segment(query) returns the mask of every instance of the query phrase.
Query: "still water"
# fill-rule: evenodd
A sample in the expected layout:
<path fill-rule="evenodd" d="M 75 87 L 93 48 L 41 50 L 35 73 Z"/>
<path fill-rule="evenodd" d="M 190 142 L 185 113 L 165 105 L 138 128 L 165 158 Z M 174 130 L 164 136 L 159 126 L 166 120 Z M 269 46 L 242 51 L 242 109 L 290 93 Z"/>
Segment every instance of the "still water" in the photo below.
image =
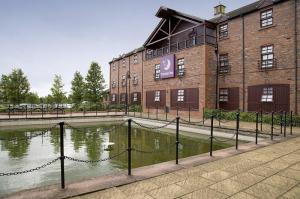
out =
<path fill-rule="evenodd" d="M 29 139 L 26 138 L 41 132 L 46 129 L 34 129 L 0 130 L 0 173 L 5 173 L 25 170 L 37 167 L 54 159 L 60 156 L 59 128 L 55 128 L 46 132 L 43 136 L 39 136 Z M 93 160 L 104 159 L 118 154 L 127 148 L 127 126 L 105 125 L 99 126 L 83 126 L 73 129 L 66 127 L 64 134 L 64 142 L 65 156 L 68 156 L 84 160 Z M 157 151 L 154 153 L 141 153 L 136 151 L 132 151 L 132 167 L 139 167 L 167 161 L 175 159 L 175 134 L 166 132 L 152 131 L 136 128 L 132 128 L 132 148 L 144 151 Z M 60 160 L 50 165 L 37 171 L 24 174 L 12 176 L 0 176 L 0 195 L 35 187 L 52 184 L 56 184 L 60 183 Z M 127 153 L 124 153 L 114 159 L 98 163 L 84 163 L 65 160 L 65 169 L 66 181 L 69 182 L 112 173 L 127 169 Z M 186 157 L 208 152 L 209 150 L 209 143 L 207 138 L 200 138 L 180 135 L 180 158 Z M 214 150 L 230 147 L 232 145 L 226 144 L 214 144 Z"/>

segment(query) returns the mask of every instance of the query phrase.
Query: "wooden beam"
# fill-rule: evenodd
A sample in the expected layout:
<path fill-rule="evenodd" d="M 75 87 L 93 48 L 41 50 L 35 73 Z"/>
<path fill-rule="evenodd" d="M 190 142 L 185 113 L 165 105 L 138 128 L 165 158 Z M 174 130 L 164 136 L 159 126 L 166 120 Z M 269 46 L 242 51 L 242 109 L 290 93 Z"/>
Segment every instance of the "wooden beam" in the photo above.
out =
<path fill-rule="evenodd" d="M 203 24 L 203 22 L 199 23 L 201 22 L 197 22 L 192 20 L 189 20 L 189 19 L 176 15 L 173 16 L 175 17 L 182 20 L 187 21 L 194 24 L 198 25 Z"/>
<path fill-rule="evenodd" d="M 180 31 L 176 33 L 172 34 L 171 35 L 155 41 L 147 44 L 146 46 L 148 46 L 159 42 L 163 40 L 168 39 L 168 38 L 179 34 L 187 31 L 197 27 L 201 26 L 201 23 L 200 25 L 196 25 L 184 30 Z"/>
<path fill-rule="evenodd" d="M 148 43 L 150 43 L 156 35 L 158 31 L 160 31 L 162 26 L 163 26 L 166 21 L 166 19 L 164 19 L 164 20 L 157 30 L 156 30 L 151 38 Z M 147 43 L 147 45 L 148 45 L 148 44 Z"/>
<path fill-rule="evenodd" d="M 173 33 L 179 24 L 182 20 L 180 18 L 179 20 L 171 32 L 171 35 Z"/>

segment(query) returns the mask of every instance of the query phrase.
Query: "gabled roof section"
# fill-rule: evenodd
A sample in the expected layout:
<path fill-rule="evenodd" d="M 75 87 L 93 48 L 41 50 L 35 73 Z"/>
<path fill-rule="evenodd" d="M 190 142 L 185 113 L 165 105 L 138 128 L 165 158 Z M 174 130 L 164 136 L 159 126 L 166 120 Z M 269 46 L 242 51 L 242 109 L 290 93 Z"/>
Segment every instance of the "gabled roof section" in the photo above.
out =
<path fill-rule="evenodd" d="M 146 41 L 143 46 L 146 46 L 151 40 L 159 31 L 164 24 L 165 24 L 168 19 L 173 18 L 171 17 L 177 18 L 180 20 L 186 21 L 188 22 L 196 25 L 204 23 L 205 20 L 195 16 L 184 13 L 162 6 L 163 7 L 160 7 L 156 14 L 157 17 L 162 19 L 160 21 L 154 30 L 150 35 Z"/>

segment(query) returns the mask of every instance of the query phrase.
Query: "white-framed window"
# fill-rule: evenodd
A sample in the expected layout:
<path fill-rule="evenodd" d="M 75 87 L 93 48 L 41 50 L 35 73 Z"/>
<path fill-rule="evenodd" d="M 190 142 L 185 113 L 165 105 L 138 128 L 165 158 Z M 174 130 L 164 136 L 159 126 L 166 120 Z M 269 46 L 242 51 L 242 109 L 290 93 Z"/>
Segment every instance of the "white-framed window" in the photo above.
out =
<path fill-rule="evenodd" d="M 266 87 L 264 88 L 263 89 L 261 98 L 261 102 L 273 102 L 273 88 L 271 87 Z"/>
<path fill-rule="evenodd" d="M 262 46 L 261 49 L 261 67 L 262 69 L 271 68 L 274 66 L 274 53 L 273 49 L 274 49 L 273 45 L 265 45 L 267 46 Z"/>
<path fill-rule="evenodd" d="M 154 76 L 155 80 L 159 80 L 160 78 L 160 64 L 156 64 L 155 67 L 155 72 Z"/>
<path fill-rule="evenodd" d="M 182 59 L 178 59 L 177 62 L 177 74 L 179 77 L 184 76 L 185 72 L 185 69 L 184 58 L 180 58 Z"/>
<path fill-rule="evenodd" d="M 138 101 L 138 93 L 133 93 L 133 101 L 136 102 Z"/>
<path fill-rule="evenodd" d="M 178 90 L 177 93 L 177 101 L 179 102 L 183 102 L 184 100 L 184 94 L 185 94 L 184 90 L 180 89 L 182 90 Z"/>
<path fill-rule="evenodd" d="M 121 96 L 121 101 L 124 102 L 126 101 L 126 93 L 123 93 Z"/>
<path fill-rule="evenodd" d="M 219 91 L 219 102 L 228 102 L 229 100 L 229 89 L 225 88 L 221 88 Z"/>
<path fill-rule="evenodd" d="M 261 27 L 265 27 L 273 25 L 273 9 L 269 9 L 269 10 L 262 11 L 261 14 Z"/>
<path fill-rule="evenodd" d="M 160 100 L 160 91 L 155 91 L 155 96 L 154 100 L 155 102 L 159 102 Z"/>
<path fill-rule="evenodd" d="M 126 60 L 124 58 L 122 61 L 122 66 L 125 67 L 126 67 Z"/>
<path fill-rule="evenodd" d="M 219 73 L 228 73 L 229 69 L 229 63 L 228 54 L 221 54 L 223 55 L 219 55 Z"/>
<path fill-rule="evenodd" d="M 219 26 L 219 37 L 220 39 L 228 37 L 228 23 L 224 24 L 223 24 Z"/>
<path fill-rule="evenodd" d="M 138 55 L 136 53 L 133 57 L 133 63 L 136 64 L 138 63 Z"/>
<path fill-rule="evenodd" d="M 116 100 L 116 94 L 112 94 L 112 102 L 115 102 Z"/>
<path fill-rule="evenodd" d="M 114 62 L 112 65 L 112 69 L 115 70 L 116 70 L 116 64 Z"/>
<path fill-rule="evenodd" d="M 116 82 L 114 80 L 112 83 L 112 88 L 115 88 L 116 86 Z"/>
<path fill-rule="evenodd" d="M 122 86 L 125 87 L 126 85 L 126 76 L 124 75 L 122 75 Z"/>
<path fill-rule="evenodd" d="M 133 85 L 137 85 L 138 83 L 138 78 L 137 74 L 134 74 L 133 77 Z"/>

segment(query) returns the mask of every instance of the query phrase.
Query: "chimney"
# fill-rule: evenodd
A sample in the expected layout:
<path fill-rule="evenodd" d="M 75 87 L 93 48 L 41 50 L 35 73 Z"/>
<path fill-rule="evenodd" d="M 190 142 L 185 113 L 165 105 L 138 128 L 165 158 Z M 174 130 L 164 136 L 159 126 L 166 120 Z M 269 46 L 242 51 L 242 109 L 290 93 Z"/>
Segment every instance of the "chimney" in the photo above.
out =
<path fill-rule="evenodd" d="M 225 7 L 223 4 L 220 4 L 214 7 L 214 16 L 219 16 L 225 14 L 226 5 Z"/>

